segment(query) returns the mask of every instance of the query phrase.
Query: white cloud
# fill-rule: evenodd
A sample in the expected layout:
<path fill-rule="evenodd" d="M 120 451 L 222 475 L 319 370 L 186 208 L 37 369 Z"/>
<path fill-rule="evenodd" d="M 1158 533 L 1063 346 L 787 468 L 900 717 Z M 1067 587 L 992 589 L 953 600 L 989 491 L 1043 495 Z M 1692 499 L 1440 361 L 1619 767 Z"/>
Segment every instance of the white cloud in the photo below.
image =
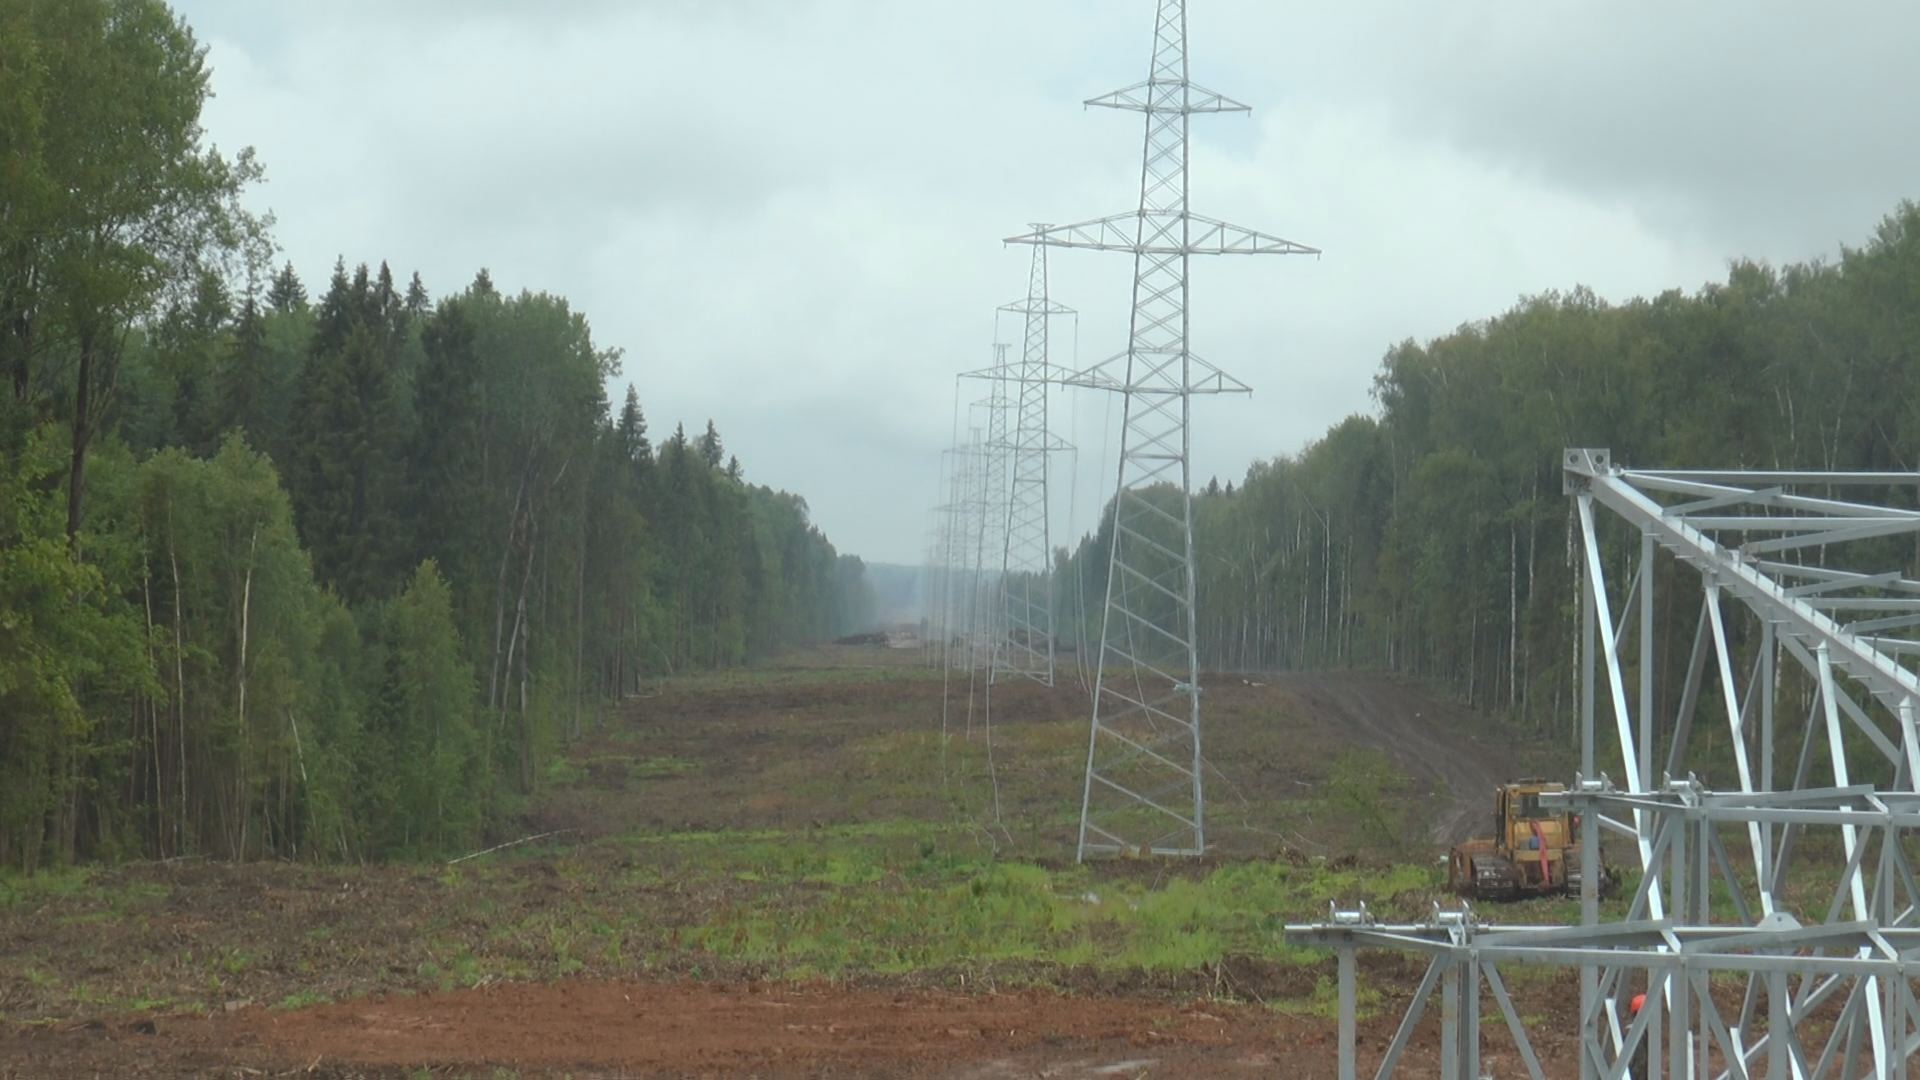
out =
<path fill-rule="evenodd" d="M 216 93 L 206 125 L 222 146 L 256 145 L 271 177 L 259 200 L 280 215 L 279 240 L 313 286 L 339 255 L 420 270 L 434 291 L 453 291 L 485 264 L 500 284 L 567 295 L 625 360 L 657 432 L 714 418 L 753 479 L 801 492 L 842 549 L 893 561 L 919 557 L 939 453 L 949 437 L 954 371 L 987 363 L 996 306 L 1024 289 L 1029 251 L 999 245 L 1030 220 L 1067 221 L 1128 209 L 1137 198 L 1139 117 L 1081 110 L 1077 101 L 1143 75 L 1151 5 L 1004 0 L 952 6 L 859 0 L 656 0 L 648 2 L 261 5 L 243 0 L 192 0 L 179 6 L 210 47 Z M 1221 259 L 1195 266 L 1195 349 L 1256 386 L 1253 400 L 1215 399 L 1197 406 L 1196 476 L 1238 477 L 1252 459 L 1292 450 L 1359 408 L 1386 346 L 1500 312 L 1522 294 L 1586 283 L 1613 299 L 1716 277 L 1731 253 L 1805 259 L 1865 233 L 1905 190 L 1920 153 L 1895 125 L 1918 80 L 1900 55 L 1920 16 L 1852 0 L 1834 6 L 1547 2 L 1529 5 L 1361 3 L 1286 10 L 1261 0 L 1195 3 L 1195 79 L 1256 104 L 1255 117 L 1196 120 L 1195 209 L 1326 248 L 1325 259 Z M 1081 309 L 1079 359 L 1103 359 L 1124 342 L 1129 266 L 1125 257 L 1066 251 L 1053 258 L 1055 295 Z M 1060 395 L 1056 415 L 1082 442 L 1073 521 L 1086 528 L 1113 475 L 1099 455 L 1108 402 Z"/>

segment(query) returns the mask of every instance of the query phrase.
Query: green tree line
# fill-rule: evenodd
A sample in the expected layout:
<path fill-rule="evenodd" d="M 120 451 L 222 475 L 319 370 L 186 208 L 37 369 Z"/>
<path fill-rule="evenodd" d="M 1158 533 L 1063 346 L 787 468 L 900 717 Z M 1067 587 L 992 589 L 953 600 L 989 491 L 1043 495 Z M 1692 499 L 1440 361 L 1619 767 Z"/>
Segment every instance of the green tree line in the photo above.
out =
<path fill-rule="evenodd" d="M 1203 665 L 1224 671 L 1359 667 L 1444 680 L 1471 702 L 1538 730 L 1570 725 L 1576 705 L 1577 530 L 1558 466 L 1564 447 L 1610 447 L 1615 462 L 1652 467 L 1913 470 L 1920 466 L 1920 208 L 1908 202 L 1884 220 L 1870 240 L 1832 260 L 1775 267 L 1735 260 L 1724 282 L 1611 305 L 1584 288 L 1529 297 L 1507 312 L 1423 344 L 1407 341 L 1389 349 L 1373 382 L 1374 411 L 1346 418 L 1298 453 L 1255 464 L 1238 485 L 1213 483 L 1194 497 L 1199 636 Z M 1064 612 L 1086 611 L 1086 622 L 1065 632 L 1096 640 L 1111 524 L 1060 557 L 1056 599 Z M 1660 664 L 1671 672 L 1685 661 L 1698 599 L 1675 591 L 1659 604 Z M 1638 549 L 1622 531 L 1609 537 L 1608 563 L 1627 581 Z M 1893 551 L 1887 565 L 1911 564 L 1914 553 Z M 1911 506 L 1912 490 L 1886 494 Z"/>
<path fill-rule="evenodd" d="M 339 262 L 316 297 L 290 265 L 271 271 L 271 220 L 248 214 L 240 198 L 261 172 L 248 152 L 227 158 L 207 146 L 198 119 L 209 90 L 203 47 L 160 0 L 0 1 L 0 567 L 0 867 L 136 856 L 367 858 L 445 850 L 473 843 L 515 814 L 555 750 L 648 676 L 735 664 L 862 626 L 871 609 L 859 559 L 838 555 L 797 496 L 749 483 L 712 422 L 691 439 L 680 427 L 655 447 L 634 387 L 615 411 L 604 388 L 621 373 L 621 354 L 595 343 L 587 319 L 559 296 L 500 292 L 483 269 L 460 293 L 433 299 L 421 280 Z"/>

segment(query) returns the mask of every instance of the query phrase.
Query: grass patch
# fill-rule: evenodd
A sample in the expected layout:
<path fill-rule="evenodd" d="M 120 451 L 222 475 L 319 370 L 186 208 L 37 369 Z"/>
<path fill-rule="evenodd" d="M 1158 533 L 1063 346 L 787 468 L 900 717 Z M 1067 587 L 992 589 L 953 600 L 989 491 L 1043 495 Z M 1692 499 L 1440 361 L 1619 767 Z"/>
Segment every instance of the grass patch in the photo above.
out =
<path fill-rule="evenodd" d="M 554 788 L 565 788 L 575 786 L 586 778 L 587 770 L 581 764 L 562 756 L 557 756 L 546 766 L 545 779 L 548 786 Z"/>
<path fill-rule="evenodd" d="M 82 896 L 88 893 L 97 873 L 93 867 L 61 867 L 26 875 L 11 871 L 0 871 L 0 910 L 8 908 L 56 899 Z"/>
<path fill-rule="evenodd" d="M 1337 1021 L 1339 1017 L 1338 985 L 1335 979 L 1322 974 L 1317 980 L 1313 992 L 1307 997 L 1274 1001 L 1271 1005 L 1276 1011 L 1289 1015 Z M 1379 1013 L 1384 1000 L 1382 992 L 1365 979 L 1356 980 L 1355 989 L 1356 1017 L 1362 1020 L 1370 1019 Z"/>
<path fill-rule="evenodd" d="M 627 769 L 628 780 L 640 781 L 666 779 L 685 775 L 694 771 L 696 767 L 694 763 L 681 758 L 669 756 L 647 758 L 632 762 Z"/>
<path fill-rule="evenodd" d="M 863 971 L 893 973 L 1017 963 L 1160 971 L 1193 970 L 1235 954 L 1286 963 L 1311 962 L 1316 954 L 1290 949 L 1280 940 L 1284 914 L 1316 911 L 1330 895 L 1365 900 L 1377 910 L 1418 909 L 1439 883 L 1435 870 L 1411 865 L 1376 872 L 1263 861 L 1227 864 L 1196 880 L 1177 877 L 1155 886 L 1102 877 L 1096 867 L 1052 867 L 993 859 L 990 853 L 933 845 L 863 845 L 864 851 L 849 851 L 844 838 L 791 835 L 769 850 L 756 841 L 717 848 L 730 860 L 761 849 L 772 859 L 751 879 L 768 888 L 750 899 L 725 905 L 687 936 L 698 948 L 717 957 L 753 963 L 790 977 L 838 977 Z"/>
<path fill-rule="evenodd" d="M 293 1011 L 331 1003 L 331 998 L 326 994 L 310 990 L 303 990 L 286 995 L 270 1008 L 276 1011 Z"/>

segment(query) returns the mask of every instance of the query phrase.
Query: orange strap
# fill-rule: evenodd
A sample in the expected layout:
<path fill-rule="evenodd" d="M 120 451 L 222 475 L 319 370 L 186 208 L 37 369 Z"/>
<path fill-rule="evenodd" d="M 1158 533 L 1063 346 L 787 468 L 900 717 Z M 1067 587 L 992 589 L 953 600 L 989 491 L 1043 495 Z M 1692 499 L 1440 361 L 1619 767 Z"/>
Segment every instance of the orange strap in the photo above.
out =
<path fill-rule="evenodd" d="M 1534 820 L 1530 822 L 1530 827 L 1538 847 L 1542 887 L 1552 885 L 1550 874 L 1547 847 L 1542 830 L 1538 821 Z"/>

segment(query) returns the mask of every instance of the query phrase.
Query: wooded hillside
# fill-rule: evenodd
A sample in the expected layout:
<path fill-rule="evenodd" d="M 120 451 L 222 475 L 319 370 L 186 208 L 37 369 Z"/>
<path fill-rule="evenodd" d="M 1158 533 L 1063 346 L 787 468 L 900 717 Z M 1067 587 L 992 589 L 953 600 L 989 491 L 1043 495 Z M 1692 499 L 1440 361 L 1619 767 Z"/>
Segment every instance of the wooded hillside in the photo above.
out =
<path fill-rule="evenodd" d="M 186 26 L 157 0 L 0 1 L 0 491 L 0 867 L 129 855 L 359 858 L 443 850 L 473 843 L 539 785 L 551 752 L 646 675 L 723 666 L 864 626 L 868 604 L 859 560 L 838 555 L 796 496 L 749 484 L 712 423 L 691 439 L 678 427 L 655 447 L 633 387 L 615 413 L 604 388 L 621 374 L 620 352 L 595 343 L 587 319 L 556 295 L 499 292 L 483 269 L 460 293 L 434 300 L 421 280 L 339 262 L 315 299 L 289 264 L 272 270 L 271 222 L 247 213 L 240 198 L 260 172 L 247 153 L 228 159 L 205 146 L 198 119 L 209 90 L 203 52 Z"/>
<path fill-rule="evenodd" d="M 1920 467 L 1920 206 L 1899 206 L 1863 247 L 1845 249 L 1838 260 L 1782 267 L 1736 260 L 1723 283 L 1612 305 L 1583 288 L 1525 299 L 1510 311 L 1422 345 L 1409 341 L 1389 349 L 1374 380 L 1375 412 L 1347 417 L 1302 451 L 1255 465 L 1238 484 L 1212 484 L 1195 498 L 1201 662 L 1216 669 L 1366 667 L 1444 679 L 1474 704 L 1505 713 L 1531 729 L 1572 722 L 1577 601 L 1572 508 L 1561 487 L 1560 452 L 1567 447 L 1606 447 L 1616 462 L 1649 467 L 1914 470 Z M 1087 636 L 1095 641 L 1108 549 L 1104 530 L 1062 563 L 1060 610 L 1088 612 Z M 1694 612 L 1660 609 L 1663 663 L 1684 661 Z M 1632 545 L 1618 548 L 1624 581 Z M 1886 496 L 1913 505 L 1912 488 Z"/>

